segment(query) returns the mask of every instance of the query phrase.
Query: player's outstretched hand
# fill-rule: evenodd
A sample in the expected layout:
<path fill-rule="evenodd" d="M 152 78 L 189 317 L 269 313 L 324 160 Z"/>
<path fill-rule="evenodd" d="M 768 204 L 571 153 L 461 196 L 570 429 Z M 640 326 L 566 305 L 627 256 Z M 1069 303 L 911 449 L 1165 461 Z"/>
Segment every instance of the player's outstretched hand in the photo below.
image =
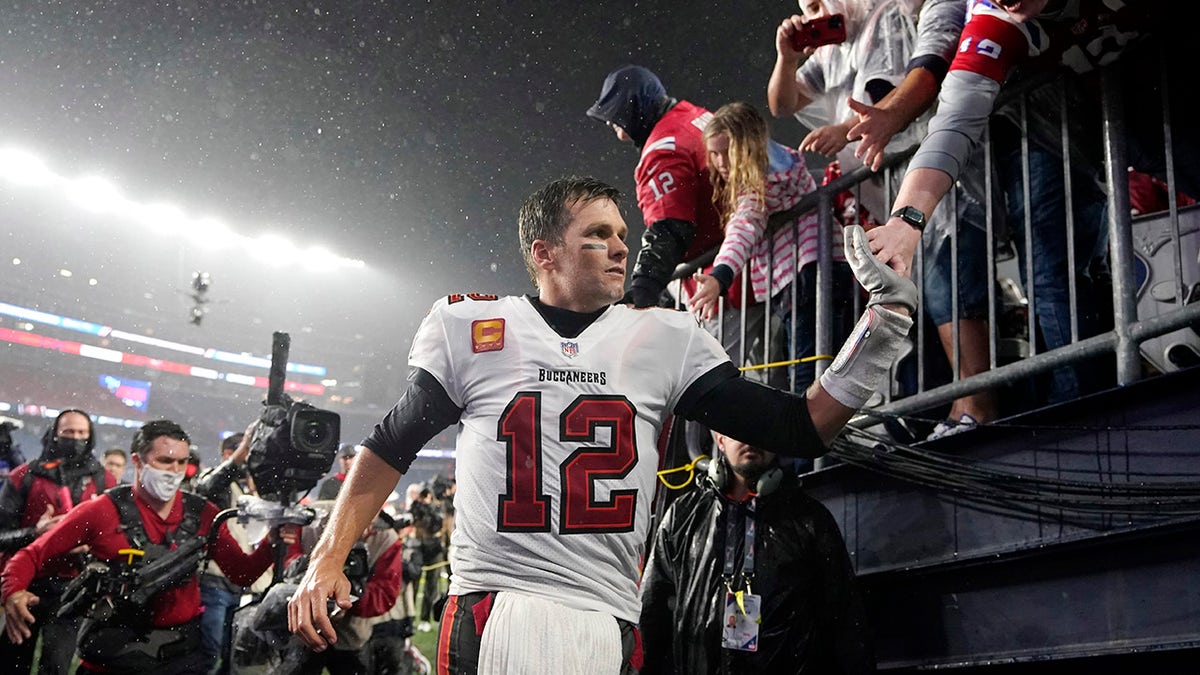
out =
<path fill-rule="evenodd" d="M 313 558 L 298 588 L 288 603 L 288 616 L 289 630 L 298 637 L 313 651 L 321 652 L 337 642 L 337 636 L 329 617 L 327 602 L 332 597 L 339 608 L 348 609 L 353 605 L 350 596 L 351 585 L 343 570 L 343 562 L 330 560 L 327 556 Z"/>
<path fill-rule="evenodd" d="M 855 276 L 859 282 L 869 293 L 868 305 L 896 305 L 906 307 L 910 314 L 914 314 L 917 306 L 917 291 L 913 282 L 879 260 L 872 254 L 866 233 L 860 225 L 855 225 L 844 228 L 845 244 L 845 254 Z"/>

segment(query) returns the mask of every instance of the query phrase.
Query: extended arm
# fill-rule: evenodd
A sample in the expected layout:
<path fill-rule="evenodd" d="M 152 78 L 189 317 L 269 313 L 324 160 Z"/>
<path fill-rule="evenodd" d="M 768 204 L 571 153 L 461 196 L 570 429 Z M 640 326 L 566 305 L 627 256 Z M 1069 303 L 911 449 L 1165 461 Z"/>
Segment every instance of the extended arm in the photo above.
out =
<path fill-rule="evenodd" d="M 893 211 L 906 206 L 913 206 L 928 216 L 951 188 L 974 147 L 981 140 L 999 88 L 998 83 L 980 75 L 956 70 L 948 76 L 939 101 L 939 110 L 930 123 L 928 134 L 910 164 L 893 205 Z M 910 275 L 910 265 L 921 233 L 899 218 L 891 216 L 883 227 L 873 229 L 868 235 L 872 251 L 880 261 L 890 265 L 901 274 Z"/>
<path fill-rule="evenodd" d="M 855 156 L 861 159 L 864 165 L 877 171 L 882 163 L 885 148 L 895 134 L 903 130 L 930 107 L 936 98 L 940 80 L 926 68 L 916 68 L 909 71 L 899 87 L 895 88 L 876 105 L 872 106 L 852 99 L 848 101 L 850 108 L 856 113 L 856 117 L 849 126 L 846 136 L 848 140 L 858 140 L 860 144 L 855 149 Z"/>
<path fill-rule="evenodd" d="M 957 49 L 957 44 L 965 23 L 964 3 L 960 0 L 927 0 L 921 7 L 917 25 L 917 40 L 902 83 L 871 107 L 851 99 L 849 105 L 858 115 L 858 124 L 851 129 L 848 137 L 862 139 L 854 152 L 866 165 L 877 171 L 883 158 L 884 148 L 895 134 L 904 129 L 932 105 Z"/>
<path fill-rule="evenodd" d="M 711 319 L 717 315 L 718 299 L 728 291 L 738 273 L 742 271 L 747 261 L 752 257 L 754 249 L 764 235 L 767 223 L 767 214 L 763 203 L 752 191 L 739 195 L 736 210 L 730 217 L 725 229 L 725 235 L 709 275 L 696 273 L 697 289 L 690 301 L 690 309 L 705 319 Z"/>
<path fill-rule="evenodd" d="M 387 462 L 365 446 L 360 452 L 334 505 L 329 521 L 312 553 L 307 570 L 296 592 L 288 604 L 289 629 L 315 651 L 322 651 L 328 646 L 336 643 L 337 638 L 328 616 L 326 602 L 332 597 L 342 609 L 351 609 L 350 584 L 342 569 L 351 548 L 374 518 L 402 475 Z"/>
<path fill-rule="evenodd" d="M 1028 37 L 999 8 L 971 16 L 962 32 L 961 49 L 956 53 L 939 95 L 937 112 L 930 121 L 928 133 L 912 159 L 893 206 L 892 212 L 905 206 L 913 206 L 928 216 L 953 185 L 975 146 L 981 141 L 1001 86 L 1014 66 L 1029 55 Z M 910 274 L 911 261 L 921 235 L 900 218 L 892 217 L 882 227 L 873 229 L 868 235 L 876 257 L 904 275 Z"/>
<path fill-rule="evenodd" d="M 776 40 L 777 58 L 768 83 L 768 105 L 773 116 L 782 117 L 793 114 L 810 104 L 812 100 L 805 95 L 796 78 L 797 70 L 807 57 L 813 53 L 814 49 L 809 47 L 802 51 L 795 50 L 792 45 L 796 30 L 806 22 L 805 18 L 799 15 L 794 15 L 784 20 L 777 29 Z"/>
<path fill-rule="evenodd" d="M 36 574 L 50 558 L 61 555 L 90 540 L 93 535 L 87 515 L 95 512 L 94 502 L 88 502 L 70 511 L 62 520 L 63 527 L 54 528 L 14 554 L 4 567 L 2 592 L 6 624 L 5 628 L 8 638 L 15 644 L 20 644 L 32 635 L 29 625 L 35 620 L 29 608 L 39 603 L 39 597 L 27 590 Z"/>
<path fill-rule="evenodd" d="M 815 457 L 825 453 L 826 447 L 855 413 L 887 382 L 892 364 L 912 325 L 911 315 L 916 310 L 916 290 L 913 283 L 871 257 L 865 235 L 860 226 L 845 229 L 847 259 L 859 281 L 869 293 L 868 305 L 859 322 L 835 359 L 819 380 L 802 396 L 768 387 L 739 378 L 718 380 L 694 400 L 685 395 L 676 410 L 679 414 L 746 443 L 783 455 Z"/>

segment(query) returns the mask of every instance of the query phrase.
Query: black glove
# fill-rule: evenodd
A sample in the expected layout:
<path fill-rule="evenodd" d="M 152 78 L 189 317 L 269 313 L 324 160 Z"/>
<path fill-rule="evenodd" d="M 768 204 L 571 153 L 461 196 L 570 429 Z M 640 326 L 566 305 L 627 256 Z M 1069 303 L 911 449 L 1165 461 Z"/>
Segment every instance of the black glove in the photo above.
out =
<path fill-rule="evenodd" d="M 694 236 L 694 225 L 687 221 L 667 218 L 652 223 L 644 234 L 631 277 L 630 287 L 623 301 L 640 308 L 660 305 L 661 296 L 676 267 L 691 244 Z"/>

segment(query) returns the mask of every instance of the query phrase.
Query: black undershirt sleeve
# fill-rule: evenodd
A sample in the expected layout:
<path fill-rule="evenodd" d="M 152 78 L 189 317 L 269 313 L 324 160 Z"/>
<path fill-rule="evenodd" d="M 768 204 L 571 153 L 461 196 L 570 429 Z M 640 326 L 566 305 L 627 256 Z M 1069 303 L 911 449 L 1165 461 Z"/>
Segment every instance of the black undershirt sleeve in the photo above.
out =
<path fill-rule="evenodd" d="M 422 447 L 445 428 L 458 422 L 463 410 L 454 404 L 439 381 L 430 373 L 420 368 L 413 368 L 409 376 L 409 384 L 397 403 L 361 444 L 366 447 L 400 472 L 406 472 Z"/>
<path fill-rule="evenodd" d="M 740 377 L 716 379 L 695 396 L 689 396 L 693 388 L 719 369 L 714 369 L 694 383 L 676 407 L 676 414 L 743 442 L 773 453 L 794 457 L 818 457 L 828 452 L 817 432 L 809 414 L 806 397 L 766 386 Z"/>

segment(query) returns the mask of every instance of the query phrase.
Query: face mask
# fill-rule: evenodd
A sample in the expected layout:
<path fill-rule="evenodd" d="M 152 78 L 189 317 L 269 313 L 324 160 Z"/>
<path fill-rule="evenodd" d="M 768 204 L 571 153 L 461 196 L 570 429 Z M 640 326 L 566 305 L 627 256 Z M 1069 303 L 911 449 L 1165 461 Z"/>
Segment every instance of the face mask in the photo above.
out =
<path fill-rule="evenodd" d="M 50 459 L 67 459 L 87 453 L 87 439 L 74 439 L 57 437 L 51 442 L 48 455 Z"/>
<path fill-rule="evenodd" d="M 162 502 L 168 501 L 178 490 L 184 478 L 184 473 L 159 470 L 148 466 L 142 466 L 140 482 L 143 488 L 152 496 Z"/>

